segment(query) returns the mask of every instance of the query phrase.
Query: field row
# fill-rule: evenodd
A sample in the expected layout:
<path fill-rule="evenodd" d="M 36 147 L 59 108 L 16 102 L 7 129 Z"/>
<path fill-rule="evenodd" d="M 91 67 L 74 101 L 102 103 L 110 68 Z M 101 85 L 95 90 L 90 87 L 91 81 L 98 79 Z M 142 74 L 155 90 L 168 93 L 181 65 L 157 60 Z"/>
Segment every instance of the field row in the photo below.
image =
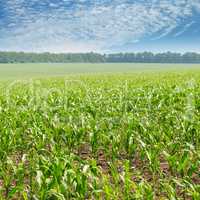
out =
<path fill-rule="evenodd" d="M 200 73 L 192 72 L 158 73 L 94 75 L 77 75 L 54 79 L 5 82 L 1 84 L 0 103 L 0 199 L 36 199 L 40 200 L 53 199 L 180 199 L 200 199 Z"/>

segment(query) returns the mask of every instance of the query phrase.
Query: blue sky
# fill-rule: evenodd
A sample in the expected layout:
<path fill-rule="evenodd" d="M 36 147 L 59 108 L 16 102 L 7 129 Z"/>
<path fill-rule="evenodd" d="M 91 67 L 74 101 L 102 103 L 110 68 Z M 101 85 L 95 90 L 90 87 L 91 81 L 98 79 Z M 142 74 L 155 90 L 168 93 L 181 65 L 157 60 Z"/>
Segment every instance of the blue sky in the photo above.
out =
<path fill-rule="evenodd" d="M 178 52 L 193 51 L 200 52 L 200 0 L 0 0 L 0 50 L 12 51 L 59 52 L 82 52 L 97 51 L 95 52 L 148 51 L 160 52 L 167 51 L 174 51 Z"/>

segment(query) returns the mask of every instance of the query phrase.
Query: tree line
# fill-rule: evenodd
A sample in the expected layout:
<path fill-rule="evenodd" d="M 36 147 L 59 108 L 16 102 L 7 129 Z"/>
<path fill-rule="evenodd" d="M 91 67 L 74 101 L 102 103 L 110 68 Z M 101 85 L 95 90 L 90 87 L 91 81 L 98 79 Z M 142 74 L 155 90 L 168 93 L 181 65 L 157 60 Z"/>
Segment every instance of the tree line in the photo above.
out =
<path fill-rule="evenodd" d="M 0 52 L 0 63 L 200 63 L 200 54 L 191 52 L 185 53 L 184 54 L 178 53 L 169 52 L 161 53 L 143 52 L 139 53 L 122 53 L 106 54 L 92 53 L 94 52 L 86 53 L 35 53 L 15 52 Z"/>

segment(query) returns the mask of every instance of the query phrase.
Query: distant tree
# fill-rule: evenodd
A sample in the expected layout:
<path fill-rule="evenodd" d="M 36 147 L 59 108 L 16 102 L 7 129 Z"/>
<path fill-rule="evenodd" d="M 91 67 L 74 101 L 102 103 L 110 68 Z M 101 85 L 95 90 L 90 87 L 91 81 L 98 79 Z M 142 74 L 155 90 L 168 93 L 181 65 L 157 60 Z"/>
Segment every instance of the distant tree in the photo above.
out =
<path fill-rule="evenodd" d="M 35 53 L 13 52 L 0 52 L 0 63 L 102 63 L 106 62 L 111 63 L 200 63 L 200 54 L 191 52 L 182 54 L 169 52 L 155 54 L 151 52 L 129 53 L 102 54 L 94 53 L 93 52 L 87 53 L 62 53 L 58 54 L 52 53 Z"/>

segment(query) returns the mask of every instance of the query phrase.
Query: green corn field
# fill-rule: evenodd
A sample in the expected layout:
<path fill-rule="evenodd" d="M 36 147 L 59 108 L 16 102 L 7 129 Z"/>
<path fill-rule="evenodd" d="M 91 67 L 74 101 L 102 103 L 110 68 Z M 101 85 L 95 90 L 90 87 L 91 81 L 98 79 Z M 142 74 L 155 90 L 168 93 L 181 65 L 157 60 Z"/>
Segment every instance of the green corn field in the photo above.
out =
<path fill-rule="evenodd" d="M 117 73 L 73 74 L 62 77 L 51 77 L 20 80 L 3 80 L 0 84 L 0 199 L 39 200 L 97 199 L 116 200 L 152 200 L 156 199 L 167 200 L 191 199 L 200 200 L 200 71 L 196 70 L 168 71 L 132 73 Z"/>

